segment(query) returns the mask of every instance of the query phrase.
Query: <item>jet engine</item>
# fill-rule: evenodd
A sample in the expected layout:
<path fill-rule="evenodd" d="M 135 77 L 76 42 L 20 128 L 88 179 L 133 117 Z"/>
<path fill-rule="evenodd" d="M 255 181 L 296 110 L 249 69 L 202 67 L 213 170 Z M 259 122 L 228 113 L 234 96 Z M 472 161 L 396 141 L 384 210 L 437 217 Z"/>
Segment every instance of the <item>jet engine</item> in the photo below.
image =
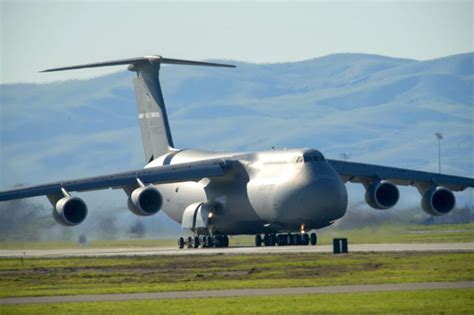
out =
<path fill-rule="evenodd" d="M 433 216 L 439 216 L 444 215 L 452 211 L 455 205 L 455 197 L 453 193 L 447 188 L 438 186 L 439 187 L 434 187 L 428 190 L 422 194 L 422 198 L 421 205 L 424 211 L 429 214 Z"/>
<path fill-rule="evenodd" d="M 131 211 L 135 214 L 141 216 L 149 216 L 157 213 L 161 209 L 163 200 L 161 195 L 155 187 L 151 186 L 141 187 L 137 188 L 129 195 L 128 202 L 128 206 Z"/>
<path fill-rule="evenodd" d="M 68 196 L 58 200 L 53 210 L 53 216 L 57 223 L 66 226 L 74 226 L 79 224 L 85 220 L 88 211 L 87 206 L 83 200 L 77 197 Z"/>
<path fill-rule="evenodd" d="M 394 206 L 398 202 L 399 198 L 399 191 L 397 186 L 386 180 L 382 180 L 380 181 L 376 181 L 367 186 L 366 187 L 365 199 L 368 205 L 375 209 L 383 210 L 388 209 Z"/>

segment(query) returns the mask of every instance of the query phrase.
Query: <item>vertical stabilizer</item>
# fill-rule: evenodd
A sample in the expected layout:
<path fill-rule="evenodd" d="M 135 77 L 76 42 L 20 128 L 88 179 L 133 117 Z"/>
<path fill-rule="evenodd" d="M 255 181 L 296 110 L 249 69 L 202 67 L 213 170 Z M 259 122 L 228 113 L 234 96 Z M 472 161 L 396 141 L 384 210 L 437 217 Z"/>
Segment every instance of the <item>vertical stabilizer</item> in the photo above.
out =
<path fill-rule="evenodd" d="M 150 162 L 159 156 L 173 150 L 173 142 L 159 79 L 160 64 L 162 64 L 225 67 L 236 67 L 233 65 L 166 58 L 156 55 L 142 57 L 125 59 L 57 68 L 44 70 L 40 72 L 48 72 L 109 66 L 124 65 L 129 64 L 128 69 L 137 73 L 137 77 L 134 80 L 138 114 L 146 162 Z"/>
<path fill-rule="evenodd" d="M 160 63 L 154 64 L 148 63 L 130 67 L 130 70 L 138 72 L 134 82 L 139 122 L 140 126 L 146 162 L 150 162 L 155 158 L 168 152 L 173 149 L 173 142 L 163 97 L 159 80 Z"/>

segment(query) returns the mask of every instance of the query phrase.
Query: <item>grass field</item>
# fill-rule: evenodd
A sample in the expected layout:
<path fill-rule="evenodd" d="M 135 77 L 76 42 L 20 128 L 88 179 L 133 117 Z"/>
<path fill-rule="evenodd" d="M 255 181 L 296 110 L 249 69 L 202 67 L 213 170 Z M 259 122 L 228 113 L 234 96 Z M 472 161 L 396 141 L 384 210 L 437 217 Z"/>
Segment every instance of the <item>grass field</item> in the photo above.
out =
<path fill-rule="evenodd" d="M 451 313 L 461 313 L 472 314 L 474 307 L 474 289 L 466 290 L 454 289 L 450 290 L 430 290 L 403 292 L 390 292 L 317 295 L 253 297 L 216 298 L 177 300 L 157 300 L 114 302 L 42 304 L 22 305 L 0 305 L 0 314 L 69 314 L 73 313 L 116 314 L 268 314 L 312 314 L 319 313 L 324 314 L 338 312 L 354 314 L 355 313 L 421 313 L 428 314 Z"/>
<path fill-rule="evenodd" d="M 446 281 L 474 280 L 474 253 L 354 253 L 342 255 L 307 253 L 301 254 L 231 255 L 159 256 L 108 258 L 66 258 L 44 259 L 31 258 L 23 259 L 0 259 L 0 296 L 27 296 L 143 292 L 243 288 L 261 288 L 333 285 Z"/>
<path fill-rule="evenodd" d="M 474 242 L 474 223 L 466 224 L 446 225 L 442 224 L 436 225 L 382 225 L 363 227 L 365 228 L 341 229 L 329 227 L 318 231 L 318 244 L 324 245 L 332 243 L 332 239 L 336 237 L 348 237 L 350 244 L 402 243 L 435 243 L 458 242 Z M 162 239 L 158 240 L 142 239 L 132 239 L 130 240 L 93 240 L 88 243 L 86 247 L 95 248 L 157 247 L 172 247 L 177 246 L 176 240 L 172 239 Z M 80 248 L 84 246 L 73 241 L 0 241 L 0 249 L 59 249 Z M 254 246 L 254 236 L 233 236 L 230 240 L 230 246 Z"/>
<path fill-rule="evenodd" d="M 297 254 L 161 256 L 90 258 L 86 257 L 45 259 L 32 258 L 24 259 L 0 259 L 0 296 L 30 296 L 169 291 L 242 288 L 264 288 L 389 283 L 474 280 L 474 253 L 353 253 L 342 255 L 314 253 Z M 474 309 L 474 289 L 451 289 L 389 292 L 353 293 L 258 297 L 212 298 L 177 300 L 161 300 L 85 303 L 67 303 L 16 305 L 0 305 L 0 314 L 69 314 L 74 313 L 117 314 L 288 314 L 341 312 L 346 313 L 366 313 L 370 312 L 387 313 L 472 313 Z"/>

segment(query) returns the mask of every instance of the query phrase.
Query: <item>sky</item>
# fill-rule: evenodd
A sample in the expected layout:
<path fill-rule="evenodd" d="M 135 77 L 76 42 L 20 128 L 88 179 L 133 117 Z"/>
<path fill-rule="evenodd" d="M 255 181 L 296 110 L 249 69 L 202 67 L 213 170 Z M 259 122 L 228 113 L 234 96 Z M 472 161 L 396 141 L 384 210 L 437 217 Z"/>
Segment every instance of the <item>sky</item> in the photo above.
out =
<path fill-rule="evenodd" d="M 225 59 L 261 63 L 299 61 L 336 53 L 355 52 L 421 60 L 425 60 L 474 51 L 473 36 L 474 1 L 391 1 L 363 2 L 359 1 L 277 2 L 189 2 L 65 1 L 14 1 L 0 0 L 0 83 L 34 82 L 41 83 L 71 79 L 84 79 L 122 70 L 126 67 L 117 67 L 48 73 L 37 72 L 48 68 L 157 54 L 172 58 L 195 59 Z M 51 164 L 85 148 L 91 151 L 87 155 L 80 155 L 75 166 L 53 171 L 43 168 L 39 174 L 30 171 L 41 169 L 42 163 L 24 163 L 15 171 L 16 175 L 0 181 L 5 189 L 11 187 L 10 181 L 38 184 L 46 177 L 56 175 L 61 179 L 107 173 L 101 169 L 105 163 L 112 168 L 121 166 L 116 162 L 110 162 L 110 154 L 103 153 L 111 148 L 104 145 L 101 136 L 111 142 L 120 138 L 127 143 L 130 134 L 137 135 L 132 148 L 129 143 L 116 149 L 126 161 L 143 161 L 137 125 L 129 130 L 119 130 L 115 135 L 107 132 L 92 134 L 87 137 L 80 133 L 66 137 L 59 132 L 57 136 L 36 141 L 34 145 L 43 149 L 32 154 L 27 142 L 18 143 L 23 149 L 18 156 L 17 162 L 27 158 L 41 158 Z M 116 197 L 102 192 L 87 197 L 87 202 L 104 207 Z M 423 136 L 436 153 L 436 142 L 432 133 L 441 129 L 449 140 L 447 128 L 427 129 Z M 179 122 L 176 118 L 172 123 L 175 131 L 185 133 L 190 123 L 201 128 L 199 120 Z M 312 130 L 310 137 L 318 137 L 324 126 L 314 127 L 314 121 L 307 120 L 306 130 Z M 404 143 L 398 135 L 393 142 L 382 142 L 386 146 L 391 143 L 405 148 L 415 146 L 415 142 Z M 355 151 L 347 151 L 342 142 L 333 152 L 352 152 L 354 160 L 365 161 Z M 29 111 L 12 124 L 31 119 L 41 121 Z M 243 125 L 220 119 L 215 123 L 227 124 L 228 131 Z M 4 147 L 0 153 L 0 161 L 14 161 L 15 155 L 8 156 Z M 412 189 L 412 195 L 403 196 L 414 204 L 419 202 L 419 195 Z M 113 192 L 119 195 L 114 204 L 125 208 L 123 192 Z M 431 163 L 426 170 L 437 170 L 436 155 Z M 357 186 L 358 200 L 363 197 L 362 186 Z M 58 119 L 70 119 L 69 115 L 59 112 Z M 0 105 L 0 125 L 6 107 Z M 453 124 L 453 121 L 432 121 L 435 127 L 437 123 Z M 252 126 L 245 125 L 247 132 L 253 136 Z M 45 118 L 58 114 L 46 112 Z M 52 128 L 47 123 L 42 129 Z M 387 150 L 383 153 L 388 155 L 393 151 Z M 260 119 L 254 125 L 262 125 Z"/>
<path fill-rule="evenodd" d="M 424 60 L 473 51 L 473 33 L 474 1 L 388 1 L 366 2 L 355 1 L 311 2 L 171 2 L 83 1 L 12 1 L 0 0 L 1 19 L 1 54 L 0 83 L 36 82 L 42 83 L 60 80 L 87 78 L 121 70 L 117 67 L 42 74 L 37 72 L 47 68 L 155 54 L 173 58 L 198 59 L 228 59 L 260 63 L 298 61 L 335 53 L 352 52 L 378 54 L 420 60 Z"/>

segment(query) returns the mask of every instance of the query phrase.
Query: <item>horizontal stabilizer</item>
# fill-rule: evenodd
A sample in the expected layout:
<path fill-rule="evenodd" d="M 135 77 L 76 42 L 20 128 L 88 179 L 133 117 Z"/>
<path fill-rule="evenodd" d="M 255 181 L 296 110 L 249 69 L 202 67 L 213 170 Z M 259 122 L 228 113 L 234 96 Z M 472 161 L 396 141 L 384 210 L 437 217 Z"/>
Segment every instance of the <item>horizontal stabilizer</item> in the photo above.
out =
<path fill-rule="evenodd" d="M 50 72 L 68 70 L 87 68 L 103 67 L 107 66 L 126 65 L 139 65 L 145 63 L 149 63 L 154 64 L 158 63 L 163 64 L 186 65 L 203 66 L 224 67 L 228 67 L 232 68 L 236 67 L 235 65 L 216 63 L 205 62 L 186 60 L 166 58 L 162 57 L 158 55 L 151 55 L 153 56 L 148 56 L 110 61 L 95 63 L 79 65 L 58 68 L 54 68 L 41 71 L 39 72 Z"/>

